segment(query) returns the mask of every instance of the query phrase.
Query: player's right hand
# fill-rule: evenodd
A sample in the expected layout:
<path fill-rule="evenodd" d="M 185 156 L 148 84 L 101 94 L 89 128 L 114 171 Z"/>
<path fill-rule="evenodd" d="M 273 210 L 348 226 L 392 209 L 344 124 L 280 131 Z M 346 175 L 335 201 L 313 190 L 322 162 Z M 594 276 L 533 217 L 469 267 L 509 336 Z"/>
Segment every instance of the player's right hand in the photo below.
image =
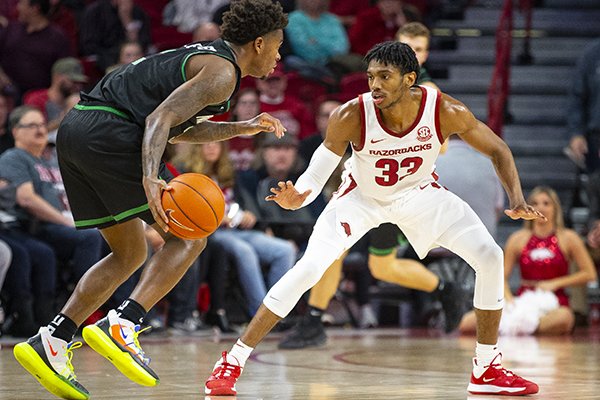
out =
<path fill-rule="evenodd" d="M 294 210 L 300 208 L 308 196 L 311 192 L 310 189 L 300 194 L 295 188 L 292 182 L 288 180 L 287 182 L 280 181 L 277 188 L 271 188 L 270 190 L 273 194 L 265 197 L 265 201 L 274 201 L 281 207 L 285 209 Z"/>
<path fill-rule="evenodd" d="M 165 181 L 157 178 L 143 177 L 143 185 L 148 201 L 149 208 L 155 220 L 164 232 L 169 232 L 168 221 L 168 217 L 163 209 L 161 200 L 163 191 L 166 190 L 168 191 L 172 189 Z"/>

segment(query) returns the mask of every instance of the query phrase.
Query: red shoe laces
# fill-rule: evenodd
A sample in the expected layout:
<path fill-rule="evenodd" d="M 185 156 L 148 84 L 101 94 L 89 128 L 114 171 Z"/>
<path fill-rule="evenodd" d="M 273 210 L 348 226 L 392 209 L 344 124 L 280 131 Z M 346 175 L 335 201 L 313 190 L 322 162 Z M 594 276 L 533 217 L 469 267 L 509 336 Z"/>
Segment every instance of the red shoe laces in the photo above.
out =
<path fill-rule="evenodd" d="M 232 376 L 236 377 L 240 374 L 241 367 L 239 366 L 228 363 L 226 358 L 227 352 L 222 353 L 223 360 L 220 366 L 215 372 L 215 377 L 220 378 L 228 378 Z"/>
<path fill-rule="evenodd" d="M 512 377 L 516 378 L 516 374 L 515 374 L 511 371 L 505 368 L 504 369 L 500 363 L 491 363 L 491 364 L 485 367 L 486 368 L 492 367 L 493 368 L 502 372 L 508 377 Z"/>

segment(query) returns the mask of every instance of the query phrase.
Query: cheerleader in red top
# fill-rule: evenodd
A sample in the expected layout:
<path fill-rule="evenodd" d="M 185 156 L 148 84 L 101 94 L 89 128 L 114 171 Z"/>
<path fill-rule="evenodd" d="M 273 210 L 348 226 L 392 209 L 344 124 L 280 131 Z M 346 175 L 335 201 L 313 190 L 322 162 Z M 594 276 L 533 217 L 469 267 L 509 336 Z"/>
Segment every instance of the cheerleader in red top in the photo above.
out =
<path fill-rule="evenodd" d="M 504 251 L 505 287 L 505 298 L 506 304 L 500 331 L 509 334 L 536 334 L 557 335 L 570 333 L 574 325 L 574 315 L 569 305 L 569 299 L 565 291 L 565 287 L 583 285 L 596 279 L 596 272 L 591 258 L 582 240 L 575 231 L 564 227 L 562 208 L 556 192 L 550 188 L 541 186 L 533 189 L 527 201 L 547 217 L 547 221 L 540 219 L 532 221 L 525 221 L 524 228 L 517 231 L 508 238 Z M 508 281 L 514 266 L 518 263 L 520 268 L 521 284 L 516 296 L 512 295 Z M 460 326 L 461 332 L 473 332 L 475 327 L 475 318 L 472 312 L 464 316 Z M 570 262 L 577 266 L 577 272 L 569 273 Z M 528 296 L 526 301 L 519 301 L 519 297 L 524 300 L 524 296 Z M 529 313 L 529 316 L 522 316 L 523 312 Z M 555 297 L 549 294 L 554 293 Z"/>

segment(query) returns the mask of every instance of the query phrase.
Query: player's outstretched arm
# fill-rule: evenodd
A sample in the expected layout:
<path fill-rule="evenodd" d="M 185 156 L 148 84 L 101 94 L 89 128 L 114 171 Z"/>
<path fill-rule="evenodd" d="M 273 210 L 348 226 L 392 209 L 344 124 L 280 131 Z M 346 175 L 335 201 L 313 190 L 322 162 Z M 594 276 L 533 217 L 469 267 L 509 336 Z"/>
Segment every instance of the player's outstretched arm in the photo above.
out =
<path fill-rule="evenodd" d="M 272 132 L 280 139 L 286 131 L 279 119 L 272 116 L 267 113 L 262 113 L 257 116 L 249 120 L 237 122 L 216 122 L 206 121 L 196 125 L 187 130 L 182 134 L 170 139 L 169 143 L 173 144 L 180 143 L 206 143 L 225 140 L 242 135 L 254 135 L 263 132 Z"/>
<path fill-rule="evenodd" d="M 501 139 L 484 123 L 476 119 L 469 109 L 463 104 L 450 96 L 444 95 L 440 109 L 440 124 L 444 137 L 456 133 L 466 142 L 483 154 L 490 158 L 509 198 L 510 209 L 505 210 L 505 214 L 514 219 L 527 219 L 546 218 L 533 207 L 527 204 L 524 198 L 519 177 L 512 153 L 506 143 Z"/>

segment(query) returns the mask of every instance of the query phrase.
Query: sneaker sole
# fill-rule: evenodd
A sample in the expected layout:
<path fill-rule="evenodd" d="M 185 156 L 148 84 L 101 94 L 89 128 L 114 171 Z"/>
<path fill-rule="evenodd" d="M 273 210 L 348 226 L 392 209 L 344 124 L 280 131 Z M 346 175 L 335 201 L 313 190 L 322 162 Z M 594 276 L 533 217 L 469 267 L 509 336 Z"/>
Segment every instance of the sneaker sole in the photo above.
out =
<path fill-rule="evenodd" d="M 538 393 L 539 390 L 531 390 L 526 387 L 522 389 L 515 391 L 510 391 L 506 388 L 493 385 L 482 385 L 470 383 L 467 390 L 469 394 L 480 395 L 500 395 L 515 396 L 533 394 Z"/>
<path fill-rule="evenodd" d="M 237 390 L 229 388 L 223 387 L 224 388 L 219 388 L 211 389 L 205 386 L 205 390 L 204 390 L 206 395 L 217 396 L 233 396 L 237 395 Z"/>
<path fill-rule="evenodd" d="M 107 359 L 123 374 L 132 381 L 143 386 L 156 386 L 159 382 L 159 380 L 150 375 L 145 369 L 134 360 L 132 355 L 128 351 L 123 351 L 113 343 L 112 339 L 107 336 L 102 329 L 95 325 L 88 325 L 83 330 L 82 335 L 87 344 L 95 351 Z"/>
<path fill-rule="evenodd" d="M 89 399 L 89 395 L 81 391 L 69 383 L 66 379 L 49 368 L 32 346 L 26 343 L 19 343 L 14 347 L 13 352 L 16 359 L 31 375 L 35 377 L 46 390 L 58 397 L 71 400 L 85 400 Z"/>

